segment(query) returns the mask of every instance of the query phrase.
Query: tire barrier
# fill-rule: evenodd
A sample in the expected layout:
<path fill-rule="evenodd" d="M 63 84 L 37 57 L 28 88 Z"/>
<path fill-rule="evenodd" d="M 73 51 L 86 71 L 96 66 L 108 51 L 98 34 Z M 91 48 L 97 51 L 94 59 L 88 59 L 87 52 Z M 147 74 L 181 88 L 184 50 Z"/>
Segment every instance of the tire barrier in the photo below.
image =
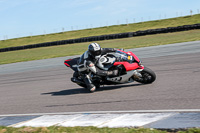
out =
<path fill-rule="evenodd" d="M 123 33 L 113 34 L 106 35 L 94 36 L 86 37 L 75 39 L 64 40 L 51 42 L 42 43 L 29 45 L 13 47 L 3 48 L 0 49 L 0 52 L 14 51 L 19 50 L 29 49 L 41 47 L 46 47 L 50 46 L 63 45 L 77 43 L 87 42 L 98 41 L 114 39 L 126 38 L 131 37 L 140 36 L 156 34 L 165 33 L 175 32 L 191 30 L 196 29 L 200 29 L 200 23 L 191 25 L 186 25 L 175 27 L 170 27 L 164 28 L 152 29 L 140 31 L 132 32 Z"/>

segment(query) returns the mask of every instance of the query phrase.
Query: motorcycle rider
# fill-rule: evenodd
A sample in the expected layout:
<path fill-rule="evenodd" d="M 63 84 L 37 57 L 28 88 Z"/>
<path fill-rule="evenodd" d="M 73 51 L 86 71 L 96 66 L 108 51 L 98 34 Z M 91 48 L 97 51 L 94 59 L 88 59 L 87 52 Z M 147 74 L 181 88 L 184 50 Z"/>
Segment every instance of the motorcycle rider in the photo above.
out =
<path fill-rule="evenodd" d="M 80 58 L 79 62 L 78 63 L 78 67 L 77 67 L 79 72 L 82 77 L 82 78 L 87 86 L 88 89 L 92 92 L 96 90 L 96 88 L 94 84 L 92 82 L 89 75 L 90 71 L 97 75 L 104 76 L 117 76 L 118 74 L 118 70 L 107 71 L 99 69 L 96 65 L 97 62 L 100 57 L 105 54 L 111 52 L 116 52 L 117 49 L 115 48 L 101 48 L 101 46 L 97 43 L 92 43 L 88 46 L 88 50 L 84 53 L 83 54 Z"/>

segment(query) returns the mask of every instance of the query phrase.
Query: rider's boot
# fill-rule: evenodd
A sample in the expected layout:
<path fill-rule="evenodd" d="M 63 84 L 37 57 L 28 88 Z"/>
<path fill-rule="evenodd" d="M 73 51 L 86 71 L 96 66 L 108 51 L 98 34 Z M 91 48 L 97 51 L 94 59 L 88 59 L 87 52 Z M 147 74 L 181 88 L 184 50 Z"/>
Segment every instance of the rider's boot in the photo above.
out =
<path fill-rule="evenodd" d="M 92 83 L 88 75 L 85 75 L 83 79 L 86 85 L 87 85 L 87 89 L 91 92 L 93 92 L 97 89 L 96 88 Z"/>

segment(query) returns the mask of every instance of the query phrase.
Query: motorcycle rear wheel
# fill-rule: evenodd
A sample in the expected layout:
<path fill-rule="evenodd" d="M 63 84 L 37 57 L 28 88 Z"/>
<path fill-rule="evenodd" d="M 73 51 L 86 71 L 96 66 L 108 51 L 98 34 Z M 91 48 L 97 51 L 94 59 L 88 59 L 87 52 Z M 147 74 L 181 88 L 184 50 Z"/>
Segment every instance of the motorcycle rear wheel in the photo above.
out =
<path fill-rule="evenodd" d="M 141 78 L 137 79 L 135 79 L 135 81 L 145 84 L 149 84 L 153 83 L 156 79 L 156 75 L 152 70 L 147 67 L 144 67 L 143 71 L 140 72 L 142 76 Z"/>

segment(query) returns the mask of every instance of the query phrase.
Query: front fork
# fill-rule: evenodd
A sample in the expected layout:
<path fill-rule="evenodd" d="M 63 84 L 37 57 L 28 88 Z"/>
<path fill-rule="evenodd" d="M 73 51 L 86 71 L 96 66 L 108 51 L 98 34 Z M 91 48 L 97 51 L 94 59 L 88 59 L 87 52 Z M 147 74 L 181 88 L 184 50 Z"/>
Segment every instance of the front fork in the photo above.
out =
<path fill-rule="evenodd" d="M 142 72 L 144 70 L 144 66 L 140 64 L 140 66 L 135 70 L 134 71 L 133 75 L 134 79 L 138 79 L 142 78 L 141 70 Z"/>

